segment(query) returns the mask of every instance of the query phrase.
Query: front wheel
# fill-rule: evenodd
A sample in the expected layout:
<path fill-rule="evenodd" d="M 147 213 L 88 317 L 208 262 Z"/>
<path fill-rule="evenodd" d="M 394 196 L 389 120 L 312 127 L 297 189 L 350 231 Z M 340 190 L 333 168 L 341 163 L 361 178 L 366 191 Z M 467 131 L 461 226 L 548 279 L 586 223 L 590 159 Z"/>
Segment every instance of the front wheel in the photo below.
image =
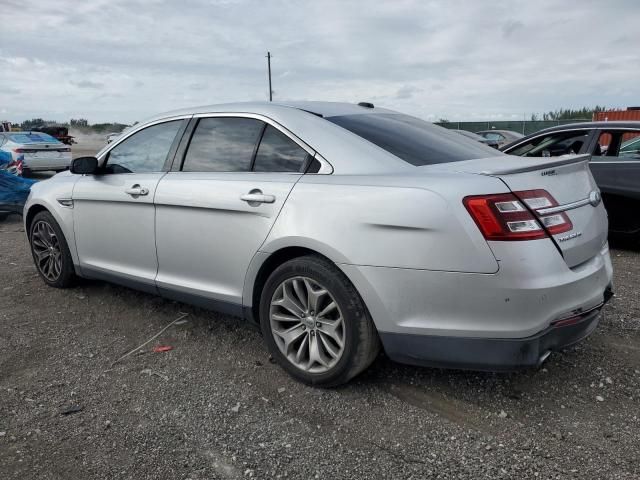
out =
<path fill-rule="evenodd" d="M 364 304 L 355 288 L 342 272 L 330 262 L 318 256 L 304 256 L 286 262 L 277 268 L 269 277 L 262 292 L 260 306 L 260 323 L 265 340 L 272 355 L 281 366 L 296 379 L 308 384 L 329 387 L 345 383 L 366 369 L 379 353 L 380 345 L 376 330 Z"/>
<path fill-rule="evenodd" d="M 46 211 L 37 213 L 32 222 L 29 233 L 29 237 L 32 254 L 37 271 L 47 285 L 58 288 L 65 288 L 71 286 L 75 279 L 75 271 L 71 255 L 66 241 L 60 227 L 52 215 Z"/>

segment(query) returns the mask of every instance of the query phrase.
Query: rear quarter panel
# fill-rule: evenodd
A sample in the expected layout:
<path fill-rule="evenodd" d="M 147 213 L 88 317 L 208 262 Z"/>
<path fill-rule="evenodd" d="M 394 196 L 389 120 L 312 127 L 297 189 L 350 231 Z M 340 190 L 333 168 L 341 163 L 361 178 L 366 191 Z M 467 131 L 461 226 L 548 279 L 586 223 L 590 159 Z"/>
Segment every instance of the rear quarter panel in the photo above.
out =
<path fill-rule="evenodd" d="M 495 273 L 498 269 L 498 265 L 489 247 L 463 205 L 462 198 L 469 194 L 499 193 L 507 190 L 503 183 L 495 179 L 473 175 L 422 174 L 417 172 L 415 176 L 374 176 L 306 175 L 296 184 L 264 244 L 260 250 L 269 253 L 290 246 L 301 246 L 318 251 L 337 263 L 402 268 L 483 273 Z"/>

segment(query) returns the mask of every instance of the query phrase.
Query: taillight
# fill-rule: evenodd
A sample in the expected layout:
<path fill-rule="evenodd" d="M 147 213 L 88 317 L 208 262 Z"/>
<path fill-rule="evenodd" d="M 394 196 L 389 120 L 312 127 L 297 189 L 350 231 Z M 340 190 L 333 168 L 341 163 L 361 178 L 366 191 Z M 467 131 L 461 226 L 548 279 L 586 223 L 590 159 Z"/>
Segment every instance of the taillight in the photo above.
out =
<path fill-rule="evenodd" d="M 551 195 L 543 189 L 502 194 L 470 196 L 464 198 L 463 203 L 487 240 L 507 241 L 518 240 L 533 240 L 547 237 L 547 231 L 552 235 L 573 229 L 572 225 L 566 214 L 560 213 L 543 216 L 531 213 L 535 210 L 558 205 Z"/>
<path fill-rule="evenodd" d="M 19 160 L 15 161 L 15 160 L 9 163 L 7 167 L 7 170 L 12 173 L 16 175 L 21 176 L 23 173 L 23 160 Z"/>
<path fill-rule="evenodd" d="M 18 153 L 24 153 L 25 151 L 25 150 L 20 148 L 17 148 L 13 149 L 13 152 Z"/>
<path fill-rule="evenodd" d="M 71 150 L 71 149 L 67 147 L 68 148 L 62 148 L 56 150 L 59 152 L 70 152 Z"/>

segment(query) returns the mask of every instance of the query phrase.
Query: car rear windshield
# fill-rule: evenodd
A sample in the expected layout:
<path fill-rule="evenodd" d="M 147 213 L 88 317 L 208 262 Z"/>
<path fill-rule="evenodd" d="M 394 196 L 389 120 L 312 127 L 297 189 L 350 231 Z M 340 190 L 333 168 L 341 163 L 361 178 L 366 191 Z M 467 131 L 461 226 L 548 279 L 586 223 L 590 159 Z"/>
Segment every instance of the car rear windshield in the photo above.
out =
<path fill-rule="evenodd" d="M 442 127 L 437 126 L 417 118 L 402 114 L 358 114 L 351 115 L 328 117 L 327 120 L 346 129 L 391 153 L 412 165 L 419 166 L 460 161 L 502 155 L 496 149 L 489 147 Z"/>
<path fill-rule="evenodd" d="M 61 143 L 56 139 L 48 134 L 42 133 L 19 133 L 10 135 L 10 139 L 15 143 L 22 144 L 45 143 Z"/>

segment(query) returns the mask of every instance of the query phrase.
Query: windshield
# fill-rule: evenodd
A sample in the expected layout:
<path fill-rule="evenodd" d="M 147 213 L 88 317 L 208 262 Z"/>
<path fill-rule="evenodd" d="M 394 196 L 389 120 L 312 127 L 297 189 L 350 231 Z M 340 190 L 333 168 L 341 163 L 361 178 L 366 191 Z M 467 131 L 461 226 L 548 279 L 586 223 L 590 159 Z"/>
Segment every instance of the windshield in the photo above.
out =
<path fill-rule="evenodd" d="M 502 154 L 494 149 L 460 135 L 455 132 L 408 115 L 400 114 L 359 114 L 331 117 L 325 118 L 329 121 L 344 128 L 409 163 L 415 166 L 419 166 L 468 160 L 472 159 L 494 157 Z"/>

